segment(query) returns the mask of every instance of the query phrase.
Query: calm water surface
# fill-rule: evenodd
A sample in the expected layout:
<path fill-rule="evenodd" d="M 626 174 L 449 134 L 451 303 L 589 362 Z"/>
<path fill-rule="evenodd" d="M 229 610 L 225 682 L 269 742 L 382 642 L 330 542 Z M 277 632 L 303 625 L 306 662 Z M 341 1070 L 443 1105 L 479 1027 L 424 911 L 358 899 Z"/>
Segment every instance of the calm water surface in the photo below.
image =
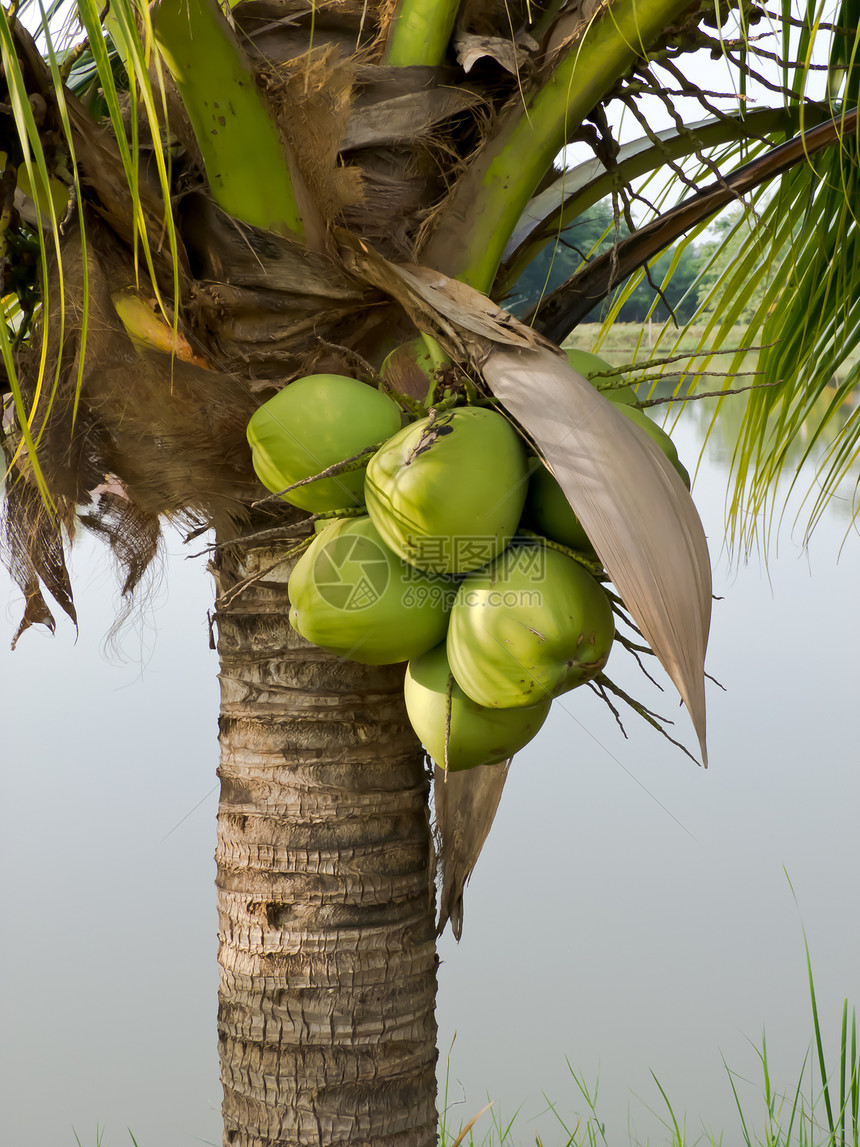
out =
<path fill-rule="evenodd" d="M 709 689 L 710 768 L 706 773 L 632 716 L 624 716 L 626 741 L 609 712 L 584 688 L 561 699 L 539 737 L 515 762 L 496 824 L 467 893 L 464 940 L 441 942 L 439 1025 L 451 1120 L 464 1123 L 490 1099 L 505 1124 L 518 1111 L 512 1143 L 566 1142 L 548 1099 L 570 1127 L 586 1108 L 566 1061 L 598 1092 L 597 1106 L 610 1144 L 626 1143 L 628 1132 L 661 1143 L 662 1102 L 652 1070 L 693 1133 L 702 1123 L 738 1143 L 741 1133 L 723 1060 L 740 1075 L 739 1090 L 757 1126 L 762 1125 L 757 1050 L 764 1029 L 775 1083 L 793 1087 L 811 1035 L 801 921 L 807 930 L 828 1045 L 836 1056 L 841 999 L 860 999 L 860 922 L 856 908 L 860 774 L 857 746 L 860 540 L 852 533 L 836 562 L 849 523 L 847 505 L 835 506 L 804 556 L 785 531 L 778 556 L 737 569 L 721 557 L 725 463 L 717 442 L 697 477 L 695 495 L 712 544 L 716 594 L 708 668 L 726 689 Z M 7 581 L 0 583 L 5 638 L 0 643 L 3 795 L 0 817 L 5 924 L 0 960 L 3 1142 L 28 1147 L 94 1146 L 101 1127 L 103 1147 L 130 1144 L 129 1127 L 141 1147 L 183 1147 L 220 1141 L 215 1025 L 214 840 L 217 688 L 205 617 L 211 589 L 202 561 L 186 562 L 174 541 L 156 604 L 122 638 L 127 663 L 111 664 L 100 647 L 112 615 L 115 582 L 97 547 L 83 546 L 74 563 L 82 636 L 62 621 L 55 639 L 31 631 L 9 655 L 18 607 Z M 677 721 L 678 736 L 692 749 L 695 741 L 670 686 L 662 697 L 616 652 L 609 674 Z M 687 423 L 674 434 L 687 465 L 695 461 L 695 429 Z"/>

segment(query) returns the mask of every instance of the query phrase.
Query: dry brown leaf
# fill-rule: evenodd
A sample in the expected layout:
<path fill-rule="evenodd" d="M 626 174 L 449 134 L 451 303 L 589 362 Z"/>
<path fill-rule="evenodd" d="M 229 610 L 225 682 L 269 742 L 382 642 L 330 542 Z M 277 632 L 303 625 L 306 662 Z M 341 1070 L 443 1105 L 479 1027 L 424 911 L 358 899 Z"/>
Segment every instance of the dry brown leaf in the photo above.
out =
<path fill-rule="evenodd" d="M 455 37 L 454 43 L 457 59 L 464 72 L 468 74 L 477 61 L 486 57 L 491 58 L 503 68 L 514 75 L 518 75 L 529 56 L 528 48 L 522 42 L 516 43 L 508 38 L 485 36 L 460 31 Z M 534 51 L 539 45 L 529 36 L 526 42 Z"/>
<path fill-rule="evenodd" d="M 703 762 L 707 767 L 704 665 L 710 622 L 712 589 L 710 561 L 703 527 L 687 489 L 661 450 L 564 360 L 543 349 L 518 350 L 500 347 L 491 352 L 483 366 L 484 378 L 495 395 L 532 438 L 566 494 L 632 617 L 681 694 L 698 736 Z"/>
<path fill-rule="evenodd" d="M 544 339 L 498 306 L 485 295 L 468 285 L 431 268 L 416 264 L 399 264 L 392 268 L 409 289 L 433 310 L 455 324 L 483 339 L 516 347 L 538 347 L 546 344 Z"/>
<path fill-rule="evenodd" d="M 441 841 L 439 848 L 442 879 L 438 932 L 440 935 L 449 919 L 455 939 L 460 939 L 462 929 L 464 888 L 471 875 L 493 822 L 506 780 L 510 761 L 483 766 L 467 770 L 446 772 L 434 766 L 434 798 L 437 828 Z"/>
<path fill-rule="evenodd" d="M 606 5 L 606 0 L 575 0 L 575 2 L 567 5 L 562 16 L 554 26 L 545 50 L 545 59 L 551 60 L 558 57 L 563 51 L 568 50 L 581 39 L 587 27 Z"/>
<path fill-rule="evenodd" d="M 549 353 L 564 357 L 561 351 L 539 333 L 515 318 L 478 290 L 435 269 L 415 263 L 394 263 L 386 259 L 368 243 L 344 229 L 335 229 L 334 234 L 344 266 L 352 275 L 396 300 L 409 315 L 417 329 L 434 335 L 446 351 L 459 361 L 467 361 L 477 368 L 496 344 L 525 348 L 542 348 Z"/>
<path fill-rule="evenodd" d="M 481 102 L 482 98 L 477 93 L 451 88 L 435 87 L 401 95 L 353 111 L 346 134 L 340 144 L 340 152 L 361 148 L 414 140 L 429 134 L 437 124 Z"/>

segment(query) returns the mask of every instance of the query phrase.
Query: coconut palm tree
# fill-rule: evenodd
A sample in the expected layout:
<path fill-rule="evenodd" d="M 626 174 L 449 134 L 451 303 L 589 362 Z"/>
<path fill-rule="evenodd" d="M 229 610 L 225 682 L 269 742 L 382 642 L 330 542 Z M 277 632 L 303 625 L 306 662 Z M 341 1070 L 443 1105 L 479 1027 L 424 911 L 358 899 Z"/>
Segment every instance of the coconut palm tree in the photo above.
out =
<path fill-rule="evenodd" d="M 705 752 L 703 671 L 711 592 L 707 550 L 691 499 L 661 455 L 569 365 L 556 347 L 599 299 L 681 237 L 687 242 L 726 204 L 741 203 L 749 228 L 710 290 L 713 347 L 766 276 L 749 337 L 763 334 L 765 386 L 750 398 L 738 466 L 738 521 L 759 510 L 814 398 L 854 346 L 856 295 L 856 0 L 846 0 L 826 21 L 817 9 L 669 0 L 558 0 L 493 3 L 246 0 L 223 10 L 214 0 L 78 1 L 33 14 L 16 2 L 0 15 L 2 173 L 5 555 L 26 599 L 21 627 L 55 624 L 47 597 L 76 619 L 64 549 L 80 528 L 99 533 L 122 563 L 128 597 L 157 550 L 161 520 L 177 520 L 208 543 L 217 592 L 212 632 L 221 660 L 218 876 L 221 1053 L 226 1145 L 344 1144 L 425 1147 L 436 1140 L 434 1007 L 437 927 L 461 928 L 463 887 L 493 819 L 507 765 L 433 777 L 402 706 L 403 666 L 364 666 L 309 646 L 288 625 L 287 581 L 294 556 L 313 528 L 308 516 L 265 494 L 253 472 L 244 429 L 257 406 L 297 377 L 326 370 L 376 382 L 388 355 L 384 383 L 413 414 L 428 390 L 412 346 L 419 331 L 433 338 L 452 365 L 442 381 L 498 404 L 551 465 L 640 632 L 678 687 Z M 502 306 L 523 268 L 581 213 L 611 195 L 614 243 L 516 321 Z M 699 76 L 708 52 L 721 58 L 735 88 L 722 99 Z M 830 468 L 836 482 L 858 429 L 848 422 Z M 563 147 L 590 148 L 591 160 L 557 171 Z M 637 140 L 619 139 L 617 109 L 640 126 Z M 656 205 L 647 203 L 643 178 L 662 177 Z M 427 801 L 432 782 L 440 836 L 434 844 Z M 438 922 L 433 888 L 439 852 L 442 878 Z"/>

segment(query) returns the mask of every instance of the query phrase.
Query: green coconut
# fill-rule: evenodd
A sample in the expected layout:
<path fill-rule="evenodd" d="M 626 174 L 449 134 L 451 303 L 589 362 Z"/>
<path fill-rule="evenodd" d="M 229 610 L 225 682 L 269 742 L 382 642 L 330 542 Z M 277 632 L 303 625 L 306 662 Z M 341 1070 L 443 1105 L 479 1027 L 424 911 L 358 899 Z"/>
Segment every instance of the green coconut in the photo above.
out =
<path fill-rule="evenodd" d="M 689 490 L 691 485 L 689 473 L 679 459 L 674 444 L 668 434 L 635 405 L 637 400 L 634 388 L 623 384 L 621 373 L 606 374 L 614 370 L 613 366 L 604 359 L 590 352 L 568 348 L 565 353 L 571 366 L 586 378 L 657 443 L 669 459 Z M 554 535 L 546 534 L 556 540 L 562 541 Z M 570 531 L 573 527 L 569 522 L 566 528 Z M 555 495 L 549 499 L 555 504 Z"/>
<path fill-rule="evenodd" d="M 565 354 L 571 366 L 588 380 L 608 398 L 619 404 L 634 404 L 636 400 L 635 390 L 630 386 L 623 383 L 622 377 L 608 361 L 591 352 L 575 349 L 566 349 Z"/>
<path fill-rule="evenodd" d="M 275 493 L 354 456 L 364 449 L 384 441 L 401 428 L 401 410 L 390 397 L 356 379 L 334 374 L 316 374 L 297 379 L 260 407 L 251 418 L 247 430 L 255 471 L 265 487 Z M 282 496 L 284 500 L 303 509 L 318 512 L 361 505 L 363 499 L 364 465 L 357 469 L 299 487 Z"/>
<path fill-rule="evenodd" d="M 415 338 L 394 348 L 387 356 L 381 366 L 381 376 L 394 390 L 425 402 L 437 384 L 437 372 L 452 363 L 436 339 L 423 332 Z"/>
<path fill-rule="evenodd" d="M 374 455 L 367 468 L 365 490 L 367 509 L 385 542 L 405 561 L 430 572 L 453 574 L 466 573 L 490 562 L 507 546 L 517 529 L 527 490 L 527 456 L 519 435 L 502 415 L 483 407 L 464 407 L 423 419 L 401 430 Z"/>
<path fill-rule="evenodd" d="M 494 709 L 478 705 L 466 696 L 451 676 L 444 643 L 408 663 L 404 686 L 405 703 L 411 724 L 429 754 L 438 765 L 456 771 L 499 762 L 510 758 L 534 737 L 543 724 L 551 706 L 551 698 L 545 698 L 535 705 L 524 708 Z"/>
<path fill-rule="evenodd" d="M 405 661 L 426 651 L 444 639 L 455 588 L 448 579 L 425 574 L 402 562 L 384 543 L 372 522 L 366 517 L 334 519 L 314 540 L 296 564 L 289 581 L 290 625 L 303 637 L 323 649 L 365 664 L 386 664 Z"/>
<path fill-rule="evenodd" d="M 610 601 L 595 579 L 575 560 L 558 551 L 536 544 L 513 545 L 488 567 L 472 574 L 462 582 L 452 609 L 447 640 L 447 652 L 454 679 L 472 701 L 489 708 L 509 708 L 534 705 L 544 698 L 557 696 L 589 680 L 606 665 L 615 633 Z"/>
<path fill-rule="evenodd" d="M 618 403 L 618 408 L 633 422 L 649 435 L 664 453 L 689 490 L 691 485 L 689 473 L 680 461 L 676 448 L 670 436 L 643 411 L 636 407 Z"/>
<path fill-rule="evenodd" d="M 532 461 L 527 497 L 521 524 L 537 533 L 582 554 L 590 560 L 595 560 L 597 556 L 583 526 L 571 507 L 560 484 L 539 458 Z"/>

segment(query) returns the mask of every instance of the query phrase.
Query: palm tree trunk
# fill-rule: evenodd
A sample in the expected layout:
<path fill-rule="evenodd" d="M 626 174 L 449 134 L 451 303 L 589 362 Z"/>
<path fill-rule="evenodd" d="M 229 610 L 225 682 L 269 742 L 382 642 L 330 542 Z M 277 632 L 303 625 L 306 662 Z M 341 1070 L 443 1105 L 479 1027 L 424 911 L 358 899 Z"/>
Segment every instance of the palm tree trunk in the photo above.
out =
<path fill-rule="evenodd" d="M 224 1098 L 224 1143 L 234 1147 L 332 1147 L 342 1144 L 382 1147 L 429 1147 L 436 1142 L 436 967 L 432 846 L 428 812 L 429 779 L 420 748 L 408 724 L 402 698 L 402 666 L 366 667 L 325 653 L 306 643 L 288 625 L 286 548 L 236 546 L 220 552 L 214 570 L 219 597 L 217 620 L 221 673 L 221 789 L 217 845 L 220 964 L 219 1041 Z M 276 566 L 227 603 L 224 597 L 239 581 Z"/>

